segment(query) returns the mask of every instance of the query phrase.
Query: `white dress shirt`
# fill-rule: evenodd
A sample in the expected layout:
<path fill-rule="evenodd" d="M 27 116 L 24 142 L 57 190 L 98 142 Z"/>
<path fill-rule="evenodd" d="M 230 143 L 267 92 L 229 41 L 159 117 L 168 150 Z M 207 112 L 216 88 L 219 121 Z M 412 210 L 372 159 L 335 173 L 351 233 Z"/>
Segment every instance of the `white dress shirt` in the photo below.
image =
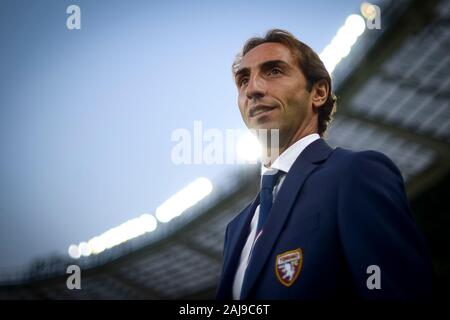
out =
<path fill-rule="evenodd" d="M 273 200 L 274 200 L 286 176 L 294 162 L 305 148 L 314 141 L 320 138 L 319 134 L 315 133 L 304 137 L 292 145 L 287 149 L 274 161 L 272 165 L 268 168 L 263 165 L 261 167 L 261 174 L 262 174 L 271 169 L 275 169 L 283 171 L 273 191 Z M 259 217 L 259 204 L 256 209 L 250 224 L 250 231 L 242 251 L 238 267 L 234 278 L 232 292 L 232 296 L 234 300 L 239 300 L 246 269 L 249 261 L 251 250 L 253 246 Z"/>

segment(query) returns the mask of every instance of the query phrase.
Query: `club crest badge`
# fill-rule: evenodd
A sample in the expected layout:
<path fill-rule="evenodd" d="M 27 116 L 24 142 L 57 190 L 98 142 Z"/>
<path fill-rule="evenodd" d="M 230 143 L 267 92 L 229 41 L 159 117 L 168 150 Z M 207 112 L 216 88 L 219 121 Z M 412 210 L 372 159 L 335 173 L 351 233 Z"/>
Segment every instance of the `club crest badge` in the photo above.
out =
<path fill-rule="evenodd" d="M 276 264 L 275 269 L 277 278 L 284 286 L 289 287 L 293 284 L 299 275 L 302 268 L 303 256 L 302 250 L 303 249 L 299 248 L 294 250 L 288 251 L 281 254 L 277 255 L 276 260 Z"/>

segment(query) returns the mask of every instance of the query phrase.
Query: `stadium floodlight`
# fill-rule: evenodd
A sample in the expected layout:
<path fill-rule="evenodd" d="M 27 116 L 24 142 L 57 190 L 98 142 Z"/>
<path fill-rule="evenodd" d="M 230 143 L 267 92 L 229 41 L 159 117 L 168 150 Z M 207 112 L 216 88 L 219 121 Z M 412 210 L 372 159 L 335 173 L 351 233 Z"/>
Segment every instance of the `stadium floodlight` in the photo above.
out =
<path fill-rule="evenodd" d="M 107 231 L 102 234 L 91 239 L 87 242 L 82 242 L 78 245 L 71 245 L 68 250 L 70 257 L 77 259 L 83 256 L 88 256 L 92 254 L 99 254 L 105 250 L 137 237 L 146 233 L 154 231 L 157 227 L 157 222 L 155 217 L 150 214 L 142 214 L 140 217 L 132 219 L 118 226 Z"/>
<path fill-rule="evenodd" d="M 376 6 L 372 5 L 371 3 L 363 2 L 360 7 L 360 9 L 362 16 L 368 20 L 373 20 L 375 19 L 377 15 L 377 11 Z"/>
<path fill-rule="evenodd" d="M 71 245 L 68 249 L 69 257 L 76 259 L 93 254 L 98 254 L 104 251 L 120 244 L 149 232 L 156 230 L 157 226 L 157 219 L 151 214 L 145 213 L 138 217 L 127 221 L 122 224 L 107 231 L 100 235 L 93 238 L 86 242 L 82 242 L 78 245 Z M 187 209 L 192 206 L 212 192 L 213 187 L 211 182 L 208 178 L 201 177 L 192 182 L 186 187 L 171 197 L 156 209 L 156 215 L 159 221 L 163 222 L 167 222 L 183 213 Z"/>
<path fill-rule="evenodd" d="M 194 205 L 212 192 L 213 187 L 211 181 L 206 178 L 202 177 L 197 179 L 178 192 L 167 200 L 160 206 L 156 210 L 155 214 L 157 219 L 161 222 L 165 223 L 180 215 L 189 208 Z"/>
<path fill-rule="evenodd" d="M 320 54 L 320 57 L 324 63 L 326 68 L 330 74 L 332 73 L 339 62 L 350 53 L 352 47 L 355 43 L 360 35 L 364 32 L 366 26 L 364 18 L 356 14 L 351 14 L 346 20 L 344 25 L 340 28 L 335 36 L 330 43 L 324 49 Z"/>
<path fill-rule="evenodd" d="M 93 254 L 98 254 L 105 250 L 106 248 L 104 241 L 101 237 L 97 236 L 88 241 L 88 243 L 90 247 Z"/>
<path fill-rule="evenodd" d="M 154 231 L 157 227 L 157 222 L 154 216 L 150 214 L 144 214 L 139 217 L 129 220 L 122 224 L 117 227 L 111 229 L 107 231 L 99 236 L 92 238 L 88 243 L 92 251 L 92 253 L 97 254 L 107 249 L 111 248 L 129 240 L 135 238 L 148 232 Z"/>
<path fill-rule="evenodd" d="M 77 245 L 71 244 L 68 249 L 68 253 L 70 257 L 76 259 L 80 258 L 81 254 L 79 249 Z"/>
<path fill-rule="evenodd" d="M 89 256 L 91 254 L 91 250 L 87 242 L 81 242 L 78 246 L 79 251 L 82 256 Z"/>

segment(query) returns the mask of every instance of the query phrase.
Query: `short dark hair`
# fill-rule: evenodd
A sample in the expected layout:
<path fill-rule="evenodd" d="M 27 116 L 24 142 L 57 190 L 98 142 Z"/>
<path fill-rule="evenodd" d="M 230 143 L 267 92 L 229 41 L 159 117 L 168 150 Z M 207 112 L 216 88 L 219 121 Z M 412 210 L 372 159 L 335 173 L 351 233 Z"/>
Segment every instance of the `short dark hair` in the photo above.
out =
<path fill-rule="evenodd" d="M 328 84 L 329 88 L 328 96 L 326 102 L 318 110 L 318 134 L 323 137 L 332 120 L 336 109 L 336 97 L 332 92 L 332 87 L 331 78 L 324 64 L 318 55 L 309 46 L 297 39 L 294 35 L 287 31 L 279 29 L 273 29 L 268 31 L 264 37 L 253 37 L 246 41 L 241 51 L 237 56 L 232 65 L 233 76 L 238 69 L 243 57 L 252 49 L 264 43 L 279 43 L 284 45 L 291 50 L 293 56 L 297 59 L 299 68 L 303 73 L 308 83 L 307 90 L 310 91 L 315 83 L 321 80 L 325 80 Z"/>

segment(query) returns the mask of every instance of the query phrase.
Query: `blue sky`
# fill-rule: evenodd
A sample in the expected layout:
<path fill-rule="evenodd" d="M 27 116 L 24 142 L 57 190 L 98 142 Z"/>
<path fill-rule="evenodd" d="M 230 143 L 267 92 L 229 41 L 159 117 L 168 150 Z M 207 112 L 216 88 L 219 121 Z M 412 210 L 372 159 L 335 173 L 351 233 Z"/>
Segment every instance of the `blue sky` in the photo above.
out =
<path fill-rule="evenodd" d="M 358 12 L 360 1 L 127 1 L 22 1 L 2 0 L 0 7 L 0 267 L 25 265 L 34 257 L 57 253 L 66 254 L 67 246 L 93 237 L 143 213 L 152 213 L 163 201 L 199 176 L 216 178 L 235 170 L 234 165 L 174 165 L 170 158 L 172 148 L 171 133 L 178 128 L 193 129 L 195 119 L 202 121 L 205 128 L 244 128 L 236 103 L 236 93 L 230 71 L 231 62 L 245 40 L 275 27 L 287 29 L 319 52 L 328 44 L 348 15 Z M 66 7 L 75 3 L 81 7 L 81 30 L 67 30 L 66 25 Z"/>

